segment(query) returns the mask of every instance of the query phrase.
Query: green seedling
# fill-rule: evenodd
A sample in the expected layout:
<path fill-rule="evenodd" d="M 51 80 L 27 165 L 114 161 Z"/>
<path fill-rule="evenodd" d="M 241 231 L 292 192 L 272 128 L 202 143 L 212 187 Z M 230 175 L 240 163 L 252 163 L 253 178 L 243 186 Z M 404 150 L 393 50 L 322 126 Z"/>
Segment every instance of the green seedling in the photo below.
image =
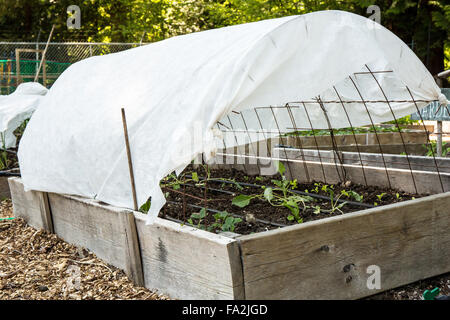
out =
<path fill-rule="evenodd" d="M 319 183 L 314 183 L 315 188 L 310 191 L 316 193 L 318 194 L 319 192 L 320 185 Z"/>
<path fill-rule="evenodd" d="M 243 208 L 249 205 L 253 199 L 262 199 L 268 201 L 273 207 L 284 207 L 290 210 L 290 215 L 286 218 L 290 221 L 295 221 L 302 224 L 303 220 L 299 211 L 307 209 L 306 202 L 312 201 L 311 197 L 298 195 L 292 192 L 292 188 L 297 186 L 297 180 L 291 181 L 287 180 L 284 174 L 285 172 L 285 167 L 280 161 L 278 164 L 278 170 L 282 179 L 280 180 L 273 179 L 272 182 L 274 186 L 272 187 L 261 187 L 264 191 L 260 194 L 248 195 L 239 195 L 233 198 L 232 204 L 237 206 Z"/>
<path fill-rule="evenodd" d="M 191 214 L 190 218 L 188 219 L 188 223 L 192 225 L 197 227 L 199 229 L 205 230 L 205 227 L 202 222 L 203 222 L 206 217 L 207 213 L 205 208 L 203 208 L 199 211 L 201 212 Z M 196 224 L 194 223 L 194 219 L 198 221 L 198 223 Z"/>
<path fill-rule="evenodd" d="M 348 203 L 346 202 L 339 203 L 339 200 L 342 195 L 342 193 L 336 198 L 334 198 L 334 191 L 331 189 L 329 189 L 328 192 L 330 196 L 331 204 L 331 208 L 330 213 L 334 213 L 335 211 L 339 211 L 342 215 L 343 213 L 344 212 L 340 209 Z"/>
<path fill-rule="evenodd" d="M 213 215 L 215 221 L 212 225 L 208 227 L 208 231 L 213 231 L 211 230 L 219 229 L 225 232 L 234 232 L 235 228 L 238 223 L 242 222 L 242 219 L 233 217 L 232 215 L 225 211 Z"/>
<path fill-rule="evenodd" d="M 292 180 L 294 181 L 290 181 L 291 190 L 292 189 L 297 189 L 298 186 L 296 185 L 298 184 L 297 179 Z"/>
<path fill-rule="evenodd" d="M 386 193 L 382 193 L 378 195 L 375 196 L 379 199 L 380 203 L 381 202 L 383 197 L 387 194 Z"/>
<path fill-rule="evenodd" d="M 358 194 L 358 193 L 352 190 L 347 191 L 345 190 L 341 190 L 341 194 L 344 196 L 345 196 L 350 199 L 351 198 L 359 202 L 362 202 L 363 198 L 363 196 Z"/>

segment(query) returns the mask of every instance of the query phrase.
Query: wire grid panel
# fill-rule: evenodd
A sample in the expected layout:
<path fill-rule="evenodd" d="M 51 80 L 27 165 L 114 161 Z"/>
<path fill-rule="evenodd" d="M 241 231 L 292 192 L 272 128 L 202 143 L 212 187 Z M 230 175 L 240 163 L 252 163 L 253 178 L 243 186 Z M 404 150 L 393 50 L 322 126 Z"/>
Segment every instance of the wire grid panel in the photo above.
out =
<path fill-rule="evenodd" d="M 321 94 L 308 100 L 288 102 L 278 106 L 264 106 L 233 112 L 217 122 L 216 128 L 222 131 L 223 137 L 214 164 L 233 166 L 250 173 L 266 175 L 273 175 L 277 173 L 276 161 L 285 163 L 287 174 L 301 182 L 321 181 L 327 183 L 344 183 L 349 180 L 365 185 L 376 185 L 418 194 L 450 191 L 450 162 L 436 154 L 427 129 L 422 120 L 414 129 L 404 127 L 398 119 L 420 110 L 434 101 L 416 98 L 409 88 L 396 79 L 394 72 L 389 69 L 375 69 L 366 65 L 365 70 L 355 73 Z"/>

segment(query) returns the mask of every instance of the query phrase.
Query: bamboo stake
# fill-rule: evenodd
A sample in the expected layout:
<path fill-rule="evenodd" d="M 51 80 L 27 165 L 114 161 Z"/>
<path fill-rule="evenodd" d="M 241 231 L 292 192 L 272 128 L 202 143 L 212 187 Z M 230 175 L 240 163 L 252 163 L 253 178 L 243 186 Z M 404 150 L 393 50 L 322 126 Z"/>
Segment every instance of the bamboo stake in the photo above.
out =
<path fill-rule="evenodd" d="M 137 211 L 138 209 L 137 199 L 136 192 L 134 175 L 133 170 L 132 160 L 131 156 L 129 140 L 128 133 L 126 117 L 124 108 L 121 109 L 122 115 L 122 119 L 123 123 L 124 133 L 126 147 L 128 162 L 130 177 L 132 192 L 133 198 L 134 210 Z"/>
<path fill-rule="evenodd" d="M 41 62 L 40 63 L 37 71 L 35 77 L 34 82 L 36 82 L 38 81 L 39 73 L 42 67 L 43 63 L 45 60 L 46 53 L 51 39 L 54 31 L 55 25 L 53 25 L 45 48 L 41 58 Z"/>

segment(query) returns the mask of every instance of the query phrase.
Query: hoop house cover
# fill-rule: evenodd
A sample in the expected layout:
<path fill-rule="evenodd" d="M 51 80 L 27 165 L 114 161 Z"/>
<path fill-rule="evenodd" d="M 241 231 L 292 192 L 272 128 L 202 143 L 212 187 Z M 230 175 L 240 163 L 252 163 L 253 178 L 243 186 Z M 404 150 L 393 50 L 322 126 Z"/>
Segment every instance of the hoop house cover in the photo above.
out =
<path fill-rule="evenodd" d="M 29 123 L 20 145 L 19 156 L 21 171 L 26 190 L 38 190 L 92 197 L 117 206 L 132 208 L 133 204 L 120 109 L 125 108 L 127 117 L 138 202 L 141 206 L 151 195 L 152 203 L 148 218 L 150 224 L 166 201 L 158 183 L 162 178 L 174 170 L 180 171 L 197 155 L 201 153 L 211 156 L 218 145 L 214 129 L 217 122 L 229 115 L 238 116 L 231 111 L 244 111 L 260 106 L 275 106 L 319 97 L 323 100 L 337 100 L 336 91 L 342 100 L 366 99 L 366 105 L 359 103 L 349 105 L 348 111 L 354 126 L 370 124 L 365 107 L 373 114 L 373 122 L 393 121 L 393 115 L 387 105 L 375 102 L 387 98 L 399 100 L 390 104 L 396 116 L 400 117 L 416 111 L 415 103 L 407 102 L 413 95 L 419 109 L 428 104 L 419 100 L 439 100 L 446 103 L 431 75 L 406 44 L 385 28 L 364 17 L 341 11 L 325 11 L 262 21 L 180 36 L 118 53 L 86 59 L 71 66 L 62 74 L 45 97 Z M 347 127 L 348 123 L 338 103 L 328 103 L 324 105 L 333 128 Z M 314 128 L 328 128 L 328 124 L 317 104 L 307 105 Z M 268 130 L 276 128 L 272 116 L 262 114 L 262 126 Z M 298 127 L 307 125 L 305 115 L 298 111 L 295 115 Z M 288 128 L 287 117 L 279 111 L 279 127 Z M 260 124 L 249 120 L 247 129 L 260 129 Z M 374 81 L 374 76 L 385 90 L 382 94 Z M 237 139 L 228 142 L 232 145 L 242 143 Z M 195 136 L 200 136 L 201 140 L 191 143 Z M 370 73 L 374 70 L 391 72 Z"/>
<path fill-rule="evenodd" d="M 22 123 L 25 120 L 31 117 L 31 116 L 38 106 L 43 97 L 48 91 L 45 87 L 38 83 L 23 83 L 17 87 L 17 88 L 11 95 L 0 95 L 0 147 L 11 148 L 16 146 L 16 139 L 14 132 Z"/>

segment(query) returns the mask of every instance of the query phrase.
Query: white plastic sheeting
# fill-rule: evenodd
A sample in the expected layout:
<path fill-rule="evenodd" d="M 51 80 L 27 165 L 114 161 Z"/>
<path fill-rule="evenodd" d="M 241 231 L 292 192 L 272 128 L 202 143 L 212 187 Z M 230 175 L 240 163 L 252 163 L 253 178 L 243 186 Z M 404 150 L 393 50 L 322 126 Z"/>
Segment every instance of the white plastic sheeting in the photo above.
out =
<path fill-rule="evenodd" d="M 48 90 L 45 87 L 38 83 L 31 82 L 29 83 L 24 83 L 18 86 L 16 90 L 11 95 L 0 96 L 0 147 L 12 148 L 16 146 L 16 138 L 13 132 L 21 125 L 23 121 L 31 117 L 31 116 L 38 106 L 41 100 Z"/>
<path fill-rule="evenodd" d="M 440 90 L 427 70 L 406 44 L 388 30 L 361 16 L 339 11 L 325 11 L 228 27 L 171 38 L 160 42 L 114 54 L 86 59 L 71 66 L 57 80 L 30 121 L 19 148 L 20 167 L 25 188 L 30 189 L 87 196 L 118 206 L 132 208 L 133 204 L 124 140 L 120 108 L 124 107 L 127 115 L 138 202 L 141 206 L 151 195 L 152 203 L 147 220 L 150 224 L 166 201 L 158 183 L 162 178 L 174 170 L 180 171 L 197 155 L 204 152 L 208 157 L 216 148 L 214 127 L 218 120 L 226 122 L 227 116 L 238 117 L 232 110 L 243 111 L 260 106 L 282 105 L 288 102 L 312 99 L 320 95 L 323 100 L 335 100 L 336 96 L 333 86 L 337 88 L 343 100 L 360 98 L 348 76 L 354 80 L 365 100 L 384 99 L 373 80 L 366 74 L 353 74 L 370 70 L 392 70 L 392 73 L 376 73 L 377 78 L 389 99 L 407 100 L 406 85 L 416 100 L 439 100 Z M 332 125 L 336 128 L 349 126 L 339 104 L 325 104 Z M 392 121 L 392 114 L 385 104 L 367 103 L 375 122 Z M 354 126 L 370 123 L 363 105 L 353 104 L 347 108 Z M 328 128 L 322 111 L 312 104 L 309 111 L 315 128 Z M 417 110 L 412 102 L 390 104 L 398 117 L 413 113 Z M 263 129 L 277 129 L 272 114 L 261 112 Z M 286 115 L 276 109 L 282 128 L 293 128 Z M 303 113 L 296 111 L 297 127 L 309 126 Z M 260 129 L 260 124 L 249 120 L 248 129 Z M 420 109 L 427 103 L 418 103 Z"/>

